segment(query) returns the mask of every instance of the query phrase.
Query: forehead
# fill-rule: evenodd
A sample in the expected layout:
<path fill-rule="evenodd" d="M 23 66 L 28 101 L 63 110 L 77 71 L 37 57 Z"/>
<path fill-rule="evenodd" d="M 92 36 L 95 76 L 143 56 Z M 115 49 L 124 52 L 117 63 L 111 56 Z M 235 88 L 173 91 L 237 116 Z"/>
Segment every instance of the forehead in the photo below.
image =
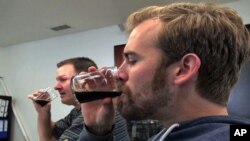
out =
<path fill-rule="evenodd" d="M 158 35 L 160 31 L 162 26 L 162 22 L 157 18 L 153 18 L 155 19 L 150 19 L 143 22 L 136 27 L 134 28 L 129 37 L 128 40 L 126 47 L 124 49 L 124 53 L 130 52 L 135 49 L 142 53 L 151 52 L 149 51 L 156 50 L 156 49 L 159 50 L 156 46 L 157 45 L 157 41 Z"/>
<path fill-rule="evenodd" d="M 60 76 L 67 75 L 65 76 L 70 75 L 74 75 L 76 72 L 73 65 L 71 64 L 67 64 L 65 65 L 64 65 L 58 68 L 57 71 L 57 76 Z"/>

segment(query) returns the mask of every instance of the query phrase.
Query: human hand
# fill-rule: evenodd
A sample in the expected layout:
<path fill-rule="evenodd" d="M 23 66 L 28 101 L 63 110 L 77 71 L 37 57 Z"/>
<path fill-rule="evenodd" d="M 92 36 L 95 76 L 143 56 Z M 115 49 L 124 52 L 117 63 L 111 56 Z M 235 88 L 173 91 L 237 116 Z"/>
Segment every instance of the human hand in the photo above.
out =
<path fill-rule="evenodd" d="M 48 93 L 49 93 L 48 91 L 44 91 L 44 89 L 40 89 L 42 90 L 38 90 L 29 95 L 28 94 L 28 99 L 31 99 L 35 108 L 38 113 L 44 113 L 44 112 L 48 113 L 50 110 L 51 105 L 50 102 L 52 100 Z"/>
<path fill-rule="evenodd" d="M 115 111 L 114 108 L 113 103 L 113 99 L 109 97 L 106 98 L 89 102 L 81 103 L 81 106 L 82 114 L 84 118 L 84 122 L 90 132 L 96 135 L 104 135 L 111 131 L 114 124 Z M 90 72 L 96 70 L 96 68 L 92 67 L 90 67 L 89 70 Z"/>

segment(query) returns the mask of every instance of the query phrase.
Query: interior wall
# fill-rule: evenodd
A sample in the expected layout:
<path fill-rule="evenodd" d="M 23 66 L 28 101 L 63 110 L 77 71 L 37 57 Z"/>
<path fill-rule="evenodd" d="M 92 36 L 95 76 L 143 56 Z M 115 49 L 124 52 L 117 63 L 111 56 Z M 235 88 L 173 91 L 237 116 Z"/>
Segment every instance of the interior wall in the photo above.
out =
<path fill-rule="evenodd" d="M 37 141 L 38 137 L 36 125 L 36 118 L 37 116 L 34 108 L 31 102 L 27 99 L 27 95 L 37 89 L 49 86 L 53 87 L 55 80 L 56 63 L 66 58 L 80 56 L 86 56 L 95 60 L 98 66 L 114 66 L 114 61 L 113 46 L 126 43 L 127 38 L 125 34 L 121 32 L 117 26 L 111 26 L 105 28 L 84 32 L 37 41 L 17 45 L 4 48 L 0 48 L 0 76 L 4 77 L 6 83 L 10 93 L 13 97 L 13 102 L 16 108 L 20 113 L 21 120 L 27 132 L 30 141 Z M 246 0 L 239 0 L 234 2 L 225 4 L 223 5 L 235 8 L 244 19 L 244 23 L 250 23 L 250 17 L 248 17 L 250 1 Z M 57 98 L 52 104 L 52 119 L 56 120 L 66 115 L 72 107 L 66 106 L 60 103 L 60 98 Z M 25 141 L 17 124 L 14 118 L 12 137 L 12 141 Z"/>
<path fill-rule="evenodd" d="M 250 94 L 249 96 L 250 89 L 249 84 L 250 86 L 250 61 L 248 61 L 243 67 L 241 73 L 239 81 L 237 83 L 231 93 L 230 100 L 229 98 L 228 108 L 229 114 L 238 116 L 242 116 L 247 118 L 250 119 L 250 110 L 249 106 Z"/>
<path fill-rule="evenodd" d="M 223 6 L 230 7 L 234 9 L 238 12 L 239 12 L 239 13 L 243 18 L 245 24 L 249 24 L 250 23 L 249 10 L 250 1 L 248 0 L 236 0 L 233 2 L 223 4 Z"/>

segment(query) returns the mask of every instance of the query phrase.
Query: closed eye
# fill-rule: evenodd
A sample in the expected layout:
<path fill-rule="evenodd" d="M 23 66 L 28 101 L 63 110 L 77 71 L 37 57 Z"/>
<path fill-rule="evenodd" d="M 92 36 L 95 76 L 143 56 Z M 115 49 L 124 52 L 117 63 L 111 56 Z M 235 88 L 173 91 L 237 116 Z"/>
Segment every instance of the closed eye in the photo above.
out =
<path fill-rule="evenodd" d="M 136 54 L 132 52 L 128 52 L 130 53 L 125 53 L 124 56 L 124 58 L 129 65 L 134 65 L 138 62 L 137 58 L 138 58 Z"/>
<path fill-rule="evenodd" d="M 135 65 L 137 61 L 135 60 L 128 60 L 128 64 L 133 65 Z"/>
<path fill-rule="evenodd" d="M 70 79 L 68 78 L 59 78 L 56 80 L 62 83 Z"/>

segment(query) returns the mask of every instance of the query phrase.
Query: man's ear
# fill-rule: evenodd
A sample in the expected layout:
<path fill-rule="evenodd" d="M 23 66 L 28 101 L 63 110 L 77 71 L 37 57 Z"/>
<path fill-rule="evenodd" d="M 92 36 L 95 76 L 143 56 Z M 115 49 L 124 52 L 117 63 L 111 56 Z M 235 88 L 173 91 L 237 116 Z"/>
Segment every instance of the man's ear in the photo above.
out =
<path fill-rule="evenodd" d="M 195 78 L 198 74 L 199 69 L 201 65 L 201 63 L 200 59 L 197 55 L 193 53 L 189 53 L 182 57 L 182 58 L 179 62 L 177 66 L 176 72 L 175 75 L 175 79 L 174 83 L 177 84 L 182 84 Z"/>

